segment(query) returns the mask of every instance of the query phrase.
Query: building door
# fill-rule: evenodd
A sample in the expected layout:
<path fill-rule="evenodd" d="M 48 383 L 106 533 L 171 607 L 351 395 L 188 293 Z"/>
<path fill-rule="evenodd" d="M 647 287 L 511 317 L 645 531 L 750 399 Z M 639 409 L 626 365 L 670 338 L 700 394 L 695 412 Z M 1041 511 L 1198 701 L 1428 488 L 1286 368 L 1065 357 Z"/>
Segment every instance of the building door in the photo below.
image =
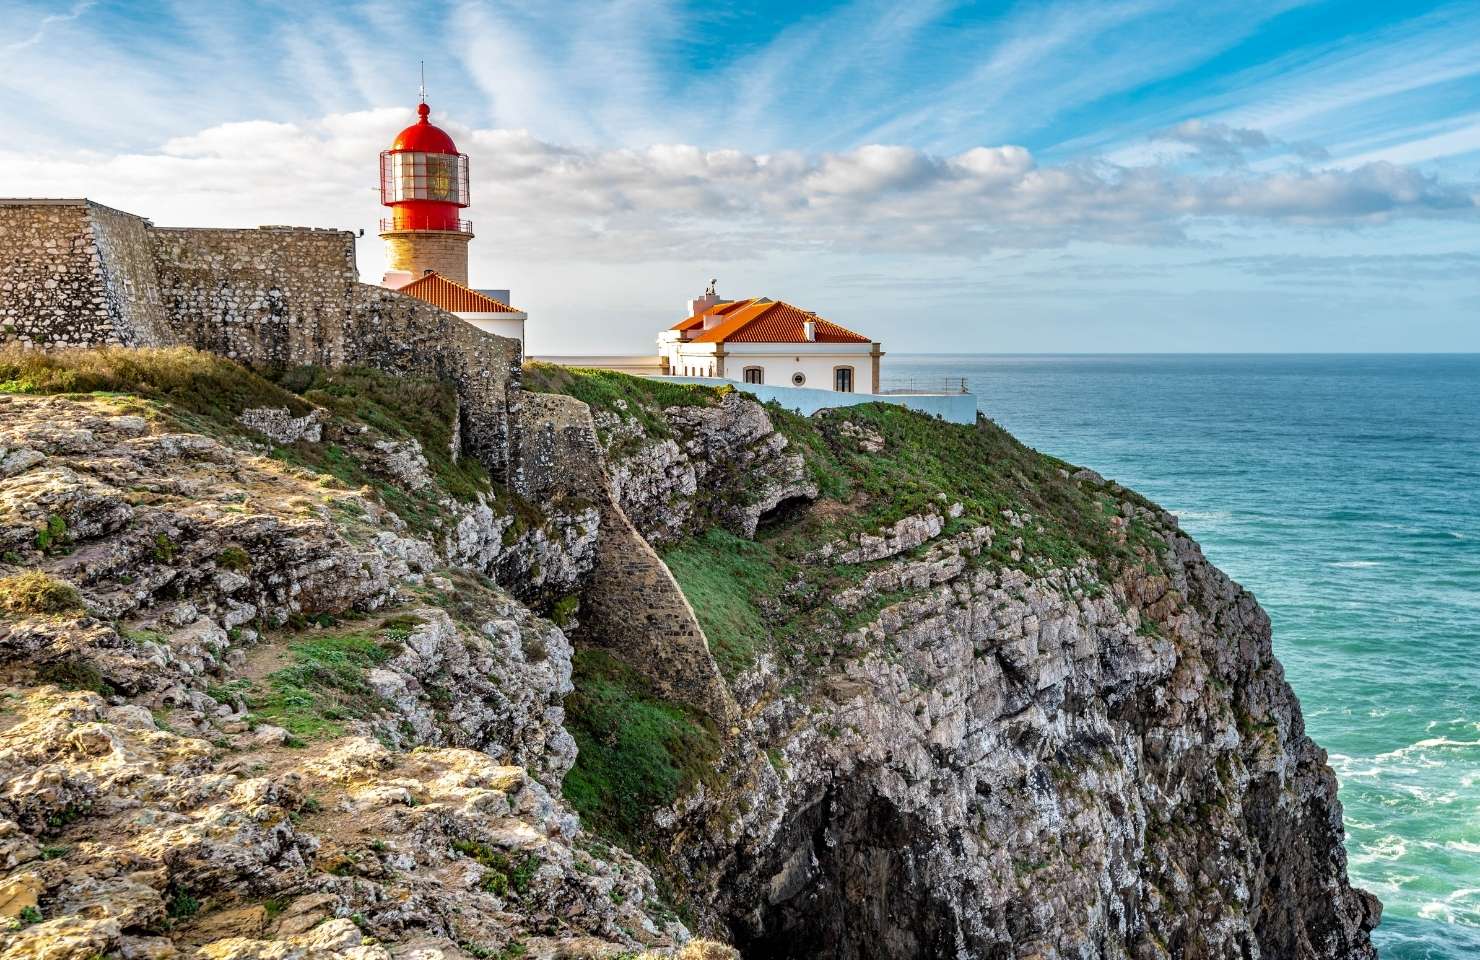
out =
<path fill-rule="evenodd" d="M 835 391 L 840 392 L 854 392 L 853 379 L 853 368 L 849 367 L 837 367 L 834 372 L 835 381 L 834 386 Z"/>

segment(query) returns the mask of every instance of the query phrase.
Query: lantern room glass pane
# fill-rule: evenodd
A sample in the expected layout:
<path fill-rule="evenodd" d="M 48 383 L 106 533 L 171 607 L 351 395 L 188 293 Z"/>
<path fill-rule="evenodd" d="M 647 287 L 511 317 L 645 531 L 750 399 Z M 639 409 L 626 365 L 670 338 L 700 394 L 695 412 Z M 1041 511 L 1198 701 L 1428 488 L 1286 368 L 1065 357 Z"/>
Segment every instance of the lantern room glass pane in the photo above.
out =
<path fill-rule="evenodd" d="M 466 157 L 459 155 L 402 152 L 385 154 L 382 165 L 382 200 L 388 203 L 411 200 L 427 200 L 457 204 L 463 206 L 468 205 L 468 169 Z"/>

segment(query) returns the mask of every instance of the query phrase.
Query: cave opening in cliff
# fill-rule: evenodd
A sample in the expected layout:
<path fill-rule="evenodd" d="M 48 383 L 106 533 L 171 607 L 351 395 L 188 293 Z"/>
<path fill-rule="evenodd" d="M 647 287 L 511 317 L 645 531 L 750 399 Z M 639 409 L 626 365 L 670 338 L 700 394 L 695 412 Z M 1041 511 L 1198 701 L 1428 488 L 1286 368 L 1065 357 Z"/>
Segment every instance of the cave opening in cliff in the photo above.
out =
<path fill-rule="evenodd" d="M 815 501 L 806 494 L 782 498 L 774 507 L 760 514 L 757 523 L 757 534 L 785 527 L 799 520 Z"/>
<path fill-rule="evenodd" d="M 742 868 L 739 886 L 750 892 L 749 903 L 736 902 L 731 919 L 732 940 L 747 960 L 799 960 L 826 957 L 841 960 L 868 960 L 872 958 L 956 956 L 954 915 L 924 871 L 927 850 L 917 845 L 930 831 L 915 817 L 903 812 L 865 783 L 830 788 L 820 801 L 794 812 L 767 858 Z"/>

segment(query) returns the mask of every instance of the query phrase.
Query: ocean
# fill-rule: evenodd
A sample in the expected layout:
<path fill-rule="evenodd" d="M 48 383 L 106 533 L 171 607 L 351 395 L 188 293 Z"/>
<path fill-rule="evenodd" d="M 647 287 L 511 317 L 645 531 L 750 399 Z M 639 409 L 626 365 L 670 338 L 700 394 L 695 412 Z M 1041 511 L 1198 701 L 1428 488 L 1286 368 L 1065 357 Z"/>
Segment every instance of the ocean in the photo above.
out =
<path fill-rule="evenodd" d="M 889 356 L 884 359 L 884 386 L 907 379 L 967 378 L 984 413 L 1033 447 L 1098 471 L 1143 493 L 1176 514 L 1212 560 L 1257 596 L 1274 621 L 1274 646 L 1301 701 L 1309 732 L 1327 751 L 1340 783 L 1352 880 L 1384 901 L 1384 917 L 1375 937 L 1384 960 L 1470 960 L 1480 956 L 1480 355 L 1315 355 Z"/>

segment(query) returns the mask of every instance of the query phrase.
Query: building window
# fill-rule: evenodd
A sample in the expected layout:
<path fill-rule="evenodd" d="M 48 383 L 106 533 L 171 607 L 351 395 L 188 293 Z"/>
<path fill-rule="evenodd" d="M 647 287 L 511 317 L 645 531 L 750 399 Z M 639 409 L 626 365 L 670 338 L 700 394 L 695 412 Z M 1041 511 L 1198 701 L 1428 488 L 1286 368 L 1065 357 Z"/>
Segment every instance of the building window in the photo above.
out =
<path fill-rule="evenodd" d="M 792 374 L 791 381 L 792 385 L 799 387 L 804 385 L 806 381 L 805 373 L 799 371 Z"/>
<path fill-rule="evenodd" d="M 834 390 L 840 392 L 854 392 L 854 369 L 850 366 L 840 366 L 834 368 Z"/>
<path fill-rule="evenodd" d="M 762 367 L 754 366 L 744 367 L 743 374 L 743 383 L 759 385 L 764 384 L 764 372 Z"/>

